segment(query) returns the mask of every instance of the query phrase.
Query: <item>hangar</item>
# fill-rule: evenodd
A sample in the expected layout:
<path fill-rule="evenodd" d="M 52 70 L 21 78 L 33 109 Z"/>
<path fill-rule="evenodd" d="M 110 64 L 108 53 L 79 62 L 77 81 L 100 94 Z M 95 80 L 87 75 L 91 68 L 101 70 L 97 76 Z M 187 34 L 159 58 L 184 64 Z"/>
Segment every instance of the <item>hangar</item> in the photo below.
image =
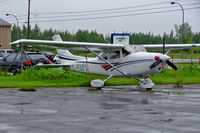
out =
<path fill-rule="evenodd" d="M 11 41 L 11 24 L 10 24 L 7 22 L 1 19 L 0 20 L 0 49 L 10 49 L 11 47 L 11 45 L 9 44 Z"/>

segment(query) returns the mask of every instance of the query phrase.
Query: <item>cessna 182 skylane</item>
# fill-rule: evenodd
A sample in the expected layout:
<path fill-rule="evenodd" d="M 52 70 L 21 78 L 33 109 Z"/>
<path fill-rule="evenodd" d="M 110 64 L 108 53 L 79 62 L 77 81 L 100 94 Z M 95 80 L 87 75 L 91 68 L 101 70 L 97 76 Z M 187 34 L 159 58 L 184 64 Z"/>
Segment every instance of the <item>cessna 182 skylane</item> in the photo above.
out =
<path fill-rule="evenodd" d="M 43 40 L 37 40 L 23 39 L 10 43 L 13 44 L 17 44 L 28 43 L 34 45 L 39 44 L 46 45 L 50 45 L 58 47 L 82 47 L 86 49 L 92 53 L 96 56 L 95 58 L 78 56 L 71 54 L 68 50 L 58 49 L 57 50 L 58 53 L 55 58 L 60 61 L 61 65 L 66 66 L 70 66 L 71 70 L 81 72 L 87 73 L 89 71 L 90 73 L 109 76 L 104 81 L 97 79 L 91 81 L 91 86 L 97 88 L 102 88 L 107 80 L 113 77 L 119 77 L 134 78 L 138 80 L 141 88 L 150 89 L 155 85 L 148 77 L 156 74 L 161 72 L 168 65 L 177 71 L 178 69 L 169 59 L 171 58 L 167 54 L 170 50 L 166 54 L 147 52 L 145 48 L 162 48 L 163 46 L 162 44 L 142 45 L 133 45 L 111 44 L 98 43 L 76 42 L 62 41 L 59 35 L 53 36 L 53 41 Z M 184 47 L 199 47 L 200 44 L 166 44 L 165 47 L 169 48 Z M 92 48 L 97 48 L 102 50 L 102 53 L 98 55 Z M 144 79 L 138 79 L 142 77 Z"/>

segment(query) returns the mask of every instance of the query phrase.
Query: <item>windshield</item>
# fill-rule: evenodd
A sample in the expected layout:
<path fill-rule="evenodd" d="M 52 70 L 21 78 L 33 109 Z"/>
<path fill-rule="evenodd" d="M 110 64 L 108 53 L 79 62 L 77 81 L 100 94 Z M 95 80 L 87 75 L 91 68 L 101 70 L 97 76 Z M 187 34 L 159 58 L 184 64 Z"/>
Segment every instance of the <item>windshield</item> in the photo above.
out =
<path fill-rule="evenodd" d="M 21 54 L 13 53 L 14 54 L 10 54 L 10 55 L 6 57 L 6 61 L 9 62 L 13 62 L 15 58 L 15 61 L 20 61 L 21 59 Z M 27 56 L 26 58 L 24 54 L 23 56 L 23 60 L 24 58 L 27 59 Z"/>
<path fill-rule="evenodd" d="M 145 48 L 141 45 L 126 45 L 124 48 L 125 50 L 131 53 L 140 52 L 147 52 Z"/>

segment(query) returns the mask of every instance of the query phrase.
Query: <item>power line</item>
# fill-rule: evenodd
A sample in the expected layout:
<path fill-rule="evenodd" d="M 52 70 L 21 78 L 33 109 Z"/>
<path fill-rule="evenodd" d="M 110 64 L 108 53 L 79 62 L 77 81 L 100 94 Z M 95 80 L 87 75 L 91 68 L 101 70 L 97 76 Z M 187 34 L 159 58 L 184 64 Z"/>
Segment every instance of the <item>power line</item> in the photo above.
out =
<path fill-rule="evenodd" d="M 144 11 L 153 10 L 164 9 L 173 8 L 175 7 L 168 6 L 166 7 L 152 8 L 141 9 L 133 10 L 120 11 L 110 12 L 96 13 L 92 13 L 81 15 L 69 15 L 65 16 L 67 15 L 63 16 L 50 16 L 36 17 L 39 18 L 43 18 L 41 19 L 50 18 L 54 18 L 69 17 L 73 17 L 84 16 L 99 15 L 109 14 L 113 13 L 111 14 L 122 13 L 131 12 Z M 197 3 L 193 4 L 189 4 L 192 5 L 200 4 L 200 3 Z"/>
<path fill-rule="evenodd" d="M 162 4 L 170 3 L 170 1 L 166 1 L 168 2 L 162 2 L 150 4 L 141 5 L 135 6 L 122 7 L 118 8 L 113 8 L 105 9 L 91 10 L 80 11 L 68 12 L 48 12 L 50 13 L 46 12 L 47 13 L 43 12 L 45 13 L 38 13 L 41 14 L 66 14 L 66 13 L 70 14 L 68 13 L 72 14 L 81 13 L 96 12 L 103 12 L 110 11 L 121 10 L 133 8 L 137 8 L 149 6 L 161 5 Z"/>
<path fill-rule="evenodd" d="M 146 11 L 151 10 L 149 11 L 153 10 L 164 9 L 171 8 L 175 8 L 172 6 L 166 6 L 164 7 L 159 7 L 151 8 L 135 9 L 130 10 L 118 11 L 101 12 L 93 13 L 84 14 L 80 15 L 82 14 L 73 15 L 69 14 L 66 16 L 67 15 L 63 16 L 65 15 L 61 16 L 44 16 L 35 18 L 31 17 L 31 19 L 38 19 L 42 18 L 40 19 L 53 18 L 58 18 L 67 17 L 71 17 L 86 16 L 97 15 L 112 14 L 110 13 L 114 14 L 119 13 L 123 13 L 130 12 L 128 13 L 135 11 Z M 185 5 L 183 6 L 189 6 L 196 5 L 200 4 L 200 3 L 194 3 Z M 23 17 L 19 17 L 18 15 L 18 19 L 20 20 L 24 20 Z M 40 15 L 39 12 L 37 15 Z M 36 14 L 34 14 L 35 15 L 36 17 Z"/>
<path fill-rule="evenodd" d="M 157 3 L 149 4 L 134 6 L 123 7 L 115 8 L 104 9 L 92 10 L 78 11 L 68 12 L 70 11 L 55 12 L 43 12 L 33 13 L 30 15 L 39 14 L 49 15 L 54 14 L 78 14 L 82 13 L 81 14 L 85 13 L 96 12 L 104 12 L 109 11 L 122 10 L 126 10 L 132 8 L 137 8 L 149 6 L 161 5 L 162 4 L 170 3 L 170 1 L 166 1 L 168 2 L 161 2 Z M 18 17 L 28 16 L 26 15 L 28 14 L 21 14 L 23 15 L 18 15 Z"/>
<path fill-rule="evenodd" d="M 160 11 L 152 12 L 140 13 L 132 14 L 118 15 L 108 16 L 96 17 L 80 18 L 70 19 L 66 19 L 52 20 L 54 19 L 44 20 L 33 21 L 30 23 L 41 22 L 54 22 L 67 21 L 71 21 L 86 20 L 92 20 L 99 19 L 114 18 L 124 17 L 135 16 L 144 15 L 157 14 L 164 13 L 173 12 L 180 11 L 180 9 L 176 9 L 178 10 L 172 10 Z M 187 8 L 183 10 L 189 10 L 200 9 L 200 5 L 199 7 L 191 8 Z"/>

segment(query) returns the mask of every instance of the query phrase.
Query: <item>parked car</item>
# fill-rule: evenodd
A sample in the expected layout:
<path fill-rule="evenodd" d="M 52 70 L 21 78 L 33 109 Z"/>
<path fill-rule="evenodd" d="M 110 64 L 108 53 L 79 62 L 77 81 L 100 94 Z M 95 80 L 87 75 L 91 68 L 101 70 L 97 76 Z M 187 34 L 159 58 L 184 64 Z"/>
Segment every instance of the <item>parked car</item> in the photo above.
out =
<path fill-rule="evenodd" d="M 51 61 L 55 63 L 54 57 L 56 56 L 52 53 L 50 52 L 41 52 L 41 54 L 45 56 Z"/>
<path fill-rule="evenodd" d="M 34 63 L 35 64 L 51 64 L 51 62 L 48 58 L 41 54 L 28 54 L 28 55 L 30 58 Z"/>
<path fill-rule="evenodd" d="M 20 72 L 21 64 L 21 54 L 19 53 L 14 53 L 10 54 L 10 55 L 6 57 L 1 60 L 0 61 L 0 67 L 5 70 L 9 70 L 7 71 L 12 72 L 15 74 L 17 71 L 17 73 Z M 34 66 L 32 65 L 37 65 L 38 63 L 43 64 L 51 64 L 51 61 L 43 55 L 39 54 L 29 54 L 31 55 L 24 53 L 22 54 L 23 60 L 23 69 L 25 69 L 27 67 Z"/>
<path fill-rule="evenodd" d="M 11 49 L 0 49 L 0 60 L 12 53 L 15 53 L 15 50 Z"/>
<path fill-rule="evenodd" d="M 0 63 L 1 69 L 6 70 L 10 72 L 12 72 L 19 71 L 21 67 L 21 54 L 15 53 L 14 53 L 10 54 L 10 55 L 6 57 L 1 60 L 0 59 Z M 32 64 L 32 63 L 30 59 L 24 54 L 23 55 L 23 67 L 25 70 L 25 67 L 33 65 Z"/>

